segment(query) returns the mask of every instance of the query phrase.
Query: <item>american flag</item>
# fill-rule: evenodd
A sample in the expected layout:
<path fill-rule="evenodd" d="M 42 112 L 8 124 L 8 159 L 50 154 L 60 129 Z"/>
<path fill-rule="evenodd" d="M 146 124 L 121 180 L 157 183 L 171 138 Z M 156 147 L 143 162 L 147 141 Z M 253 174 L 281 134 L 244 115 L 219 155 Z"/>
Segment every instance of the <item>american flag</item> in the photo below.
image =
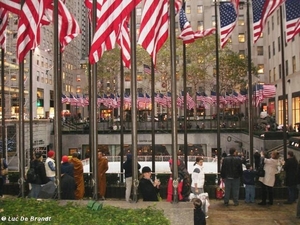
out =
<path fill-rule="evenodd" d="M 116 0 L 104 0 L 97 23 L 96 31 L 94 35 L 90 51 L 89 59 L 91 64 L 97 63 L 102 56 L 105 50 L 113 49 L 117 39 L 116 34 L 120 33 L 120 27 L 123 20 L 127 18 L 136 5 L 139 4 L 141 0 L 132 0 L 128 1 Z M 108 46 L 108 41 L 110 43 Z M 105 49 L 104 45 L 105 43 Z"/>
<path fill-rule="evenodd" d="M 143 64 L 144 72 L 144 73 L 149 74 L 151 74 L 151 70 L 150 66 L 149 66 L 145 64 Z"/>
<path fill-rule="evenodd" d="M 15 14 L 19 15 L 20 13 L 21 5 L 20 1 L 22 0 L 0 0 L 0 8 L 4 8 L 8 10 L 10 12 L 14 14 Z"/>
<path fill-rule="evenodd" d="M 130 51 L 131 47 L 130 42 L 129 27 L 128 23 L 129 17 L 125 19 L 124 19 L 121 25 L 121 28 L 119 36 L 117 40 L 117 42 L 121 48 L 121 52 L 123 64 L 125 66 L 128 68 L 130 68 L 131 64 L 131 58 Z"/>
<path fill-rule="evenodd" d="M 271 98 L 275 96 L 276 94 L 276 89 L 275 85 L 268 84 L 264 84 L 263 87 L 263 97 L 266 98 Z"/>
<path fill-rule="evenodd" d="M 8 11 L 6 9 L 2 8 L 0 8 L 0 47 L 5 50 L 6 48 L 6 29 L 8 22 Z"/>
<path fill-rule="evenodd" d="M 167 39 L 168 37 L 168 16 L 169 0 L 146 0 L 143 10 L 141 18 L 140 31 L 138 42 L 150 55 L 155 66 L 156 60 L 156 55 Z"/>
<path fill-rule="evenodd" d="M 219 6 L 220 16 L 220 40 L 221 48 L 223 48 L 228 40 L 232 32 L 236 25 L 238 12 L 238 8 L 239 0 L 233 0 L 229 3 L 225 2 L 220 2 L 220 8 Z"/>
<path fill-rule="evenodd" d="M 40 31 L 41 21 L 44 14 L 45 8 L 50 0 L 25 0 L 25 1 L 20 12 L 18 27 L 17 40 L 17 57 L 19 61 L 23 61 L 28 51 L 36 48 L 40 43 Z"/>
<path fill-rule="evenodd" d="M 183 40 L 183 43 L 186 44 L 191 43 L 195 41 L 194 32 L 192 29 L 192 28 L 189 21 L 187 19 L 185 12 L 185 3 L 184 3 L 180 11 L 179 17 L 179 21 L 181 32 L 181 33 L 178 38 Z"/>
<path fill-rule="evenodd" d="M 286 14 L 286 40 L 287 42 L 291 40 L 296 34 L 300 32 L 300 1 L 298 0 L 286 0 L 285 4 Z"/>
<path fill-rule="evenodd" d="M 202 38 L 210 35 L 214 33 L 216 29 L 214 28 L 210 28 L 202 31 L 196 31 L 195 34 L 195 38 Z"/>
<path fill-rule="evenodd" d="M 262 32 L 268 18 L 285 0 L 254 0 L 252 1 L 253 17 L 253 42 L 255 43 L 259 38 Z"/>

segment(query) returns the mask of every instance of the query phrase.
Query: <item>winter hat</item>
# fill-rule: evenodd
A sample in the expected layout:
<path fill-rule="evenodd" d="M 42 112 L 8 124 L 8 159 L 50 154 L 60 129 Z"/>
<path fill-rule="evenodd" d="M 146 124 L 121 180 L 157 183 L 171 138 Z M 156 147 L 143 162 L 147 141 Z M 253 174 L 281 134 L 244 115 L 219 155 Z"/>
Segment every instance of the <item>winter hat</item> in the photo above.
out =
<path fill-rule="evenodd" d="M 62 156 L 62 162 L 65 163 L 69 161 L 69 157 L 67 155 L 63 155 L 65 156 Z"/>
<path fill-rule="evenodd" d="M 53 150 L 50 150 L 47 154 L 48 157 L 53 157 L 55 153 Z"/>
<path fill-rule="evenodd" d="M 144 173 L 151 172 L 151 171 L 150 167 L 146 166 L 142 168 L 142 173 Z"/>

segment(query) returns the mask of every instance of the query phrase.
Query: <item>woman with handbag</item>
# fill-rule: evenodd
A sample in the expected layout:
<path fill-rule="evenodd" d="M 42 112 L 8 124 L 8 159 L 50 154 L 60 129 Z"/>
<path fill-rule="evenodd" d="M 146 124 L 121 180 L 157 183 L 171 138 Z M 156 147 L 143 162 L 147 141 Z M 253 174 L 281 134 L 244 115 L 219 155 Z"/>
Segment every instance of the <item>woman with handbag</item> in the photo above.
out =
<path fill-rule="evenodd" d="M 6 178 L 6 177 L 8 170 L 7 171 L 8 166 L 7 166 L 5 158 L 2 157 L 2 153 L 0 153 L 0 165 L 1 163 L 0 168 L 1 168 L 0 177 L 0 198 L 4 197 L 3 196 L 3 188 Z"/>
<path fill-rule="evenodd" d="M 275 174 L 279 173 L 277 168 L 279 155 L 280 154 L 276 151 L 274 151 L 271 153 L 271 157 L 270 159 L 264 158 L 264 156 L 263 152 L 261 152 L 261 156 L 264 164 L 264 168 L 265 174 L 263 177 L 259 177 L 259 181 L 261 182 L 262 198 L 262 201 L 257 205 L 265 205 L 270 204 L 268 205 L 273 205 L 273 187 L 275 183 Z M 268 194 L 269 202 L 266 202 L 267 198 L 267 192 Z"/>

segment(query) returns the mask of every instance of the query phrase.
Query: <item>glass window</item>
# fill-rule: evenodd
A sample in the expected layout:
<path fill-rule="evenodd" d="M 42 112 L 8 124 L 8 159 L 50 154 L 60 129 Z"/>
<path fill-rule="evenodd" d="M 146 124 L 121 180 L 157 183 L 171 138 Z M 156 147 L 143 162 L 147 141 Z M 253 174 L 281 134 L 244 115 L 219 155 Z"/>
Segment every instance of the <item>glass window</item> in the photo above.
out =
<path fill-rule="evenodd" d="M 245 20 L 244 15 L 239 15 L 238 24 L 240 26 L 244 26 L 245 24 Z"/>
<path fill-rule="evenodd" d="M 296 71 L 296 59 L 294 55 L 292 58 L 292 73 L 295 73 Z"/>
<path fill-rule="evenodd" d="M 273 70 L 273 79 L 275 82 L 276 78 L 276 67 L 274 67 Z"/>
<path fill-rule="evenodd" d="M 189 5 L 187 6 L 186 7 L 186 11 L 185 9 L 186 14 L 190 14 L 191 12 L 191 6 Z"/>
<path fill-rule="evenodd" d="M 273 50 L 273 57 L 275 54 L 275 42 L 273 40 L 272 44 Z"/>
<path fill-rule="evenodd" d="M 137 16 L 141 16 L 142 14 L 142 9 L 140 8 L 136 8 L 136 14 Z"/>
<path fill-rule="evenodd" d="M 212 18 L 212 25 L 214 28 L 216 24 L 215 20 L 216 22 L 215 18 L 216 20 L 215 15 L 213 15 Z"/>
<path fill-rule="evenodd" d="M 263 46 L 257 46 L 257 55 L 261 55 L 259 56 L 263 55 Z"/>
<path fill-rule="evenodd" d="M 272 73 L 270 69 L 269 72 L 269 82 L 272 82 Z"/>
<path fill-rule="evenodd" d="M 197 5 L 197 12 L 198 14 L 202 14 L 203 12 L 203 5 Z"/>
<path fill-rule="evenodd" d="M 262 64 L 258 64 L 258 72 L 259 74 L 263 74 L 264 72 L 264 65 Z"/>
<path fill-rule="evenodd" d="M 239 50 L 239 57 L 240 59 L 244 59 L 245 57 L 245 50 Z"/>
<path fill-rule="evenodd" d="M 289 69 L 288 68 L 289 64 L 287 59 L 286 62 L 286 71 L 284 72 L 286 72 L 285 76 L 288 76 L 289 74 Z"/>
<path fill-rule="evenodd" d="M 296 123 L 300 122 L 300 97 L 294 97 L 292 100 L 292 108 L 293 112 L 292 113 L 292 117 L 293 123 Z"/>
<path fill-rule="evenodd" d="M 203 31 L 204 26 L 203 21 L 198 21 L 197 24 L 197 30 Z"/>
<path fill-rule="evenodd" d="M 283 100 L 279 100 L 278 103 L 278 124 L 288 124 L 287 117 L 285 123 L 283 120 Z M 288 115 L 288 109 L 287 98 L 286 101 L 286 115 Z"/>
<path fill-rule="evenodd" d="M 278 67 L 279 79 L 283 78 L 282 77 L 282 67 L 280 63 Z"/>
<path fill-rule="evenodd" d="M 281 50 L 281 40 L 279 36 L 278 38 L 278 52 L 282 51 Z"/>
<path fill-rule="evenodd" d="M 244 43 L 245 41 L 245 34 L 243 33 L 239 33 L 238 38 L 239 39 L 239 43 Z"/>

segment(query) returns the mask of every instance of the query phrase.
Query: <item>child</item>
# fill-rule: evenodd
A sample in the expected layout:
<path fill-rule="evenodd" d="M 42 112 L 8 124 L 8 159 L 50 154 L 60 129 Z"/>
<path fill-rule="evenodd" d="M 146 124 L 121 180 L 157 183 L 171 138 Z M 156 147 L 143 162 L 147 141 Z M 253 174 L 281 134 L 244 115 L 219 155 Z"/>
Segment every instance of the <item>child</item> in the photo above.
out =
<path fill-rule="evenodd" d="M 256 172 L 252 170 L 252 166 L 250 164 L 246 164 L 246 170 L 243 171 L 243 180 L 245 187 L 245 202 L 248 203 L 254 203 L 255 195 L 255 182 Z"/>
<path fill-rule="evenodd" d="M 194 210 L 194 225 L 206 225 L 206 221 L 205 214 L 202 210 L 202 201 L 200 199 L 196 198 L 194 200 L 193 198 Z"/>

